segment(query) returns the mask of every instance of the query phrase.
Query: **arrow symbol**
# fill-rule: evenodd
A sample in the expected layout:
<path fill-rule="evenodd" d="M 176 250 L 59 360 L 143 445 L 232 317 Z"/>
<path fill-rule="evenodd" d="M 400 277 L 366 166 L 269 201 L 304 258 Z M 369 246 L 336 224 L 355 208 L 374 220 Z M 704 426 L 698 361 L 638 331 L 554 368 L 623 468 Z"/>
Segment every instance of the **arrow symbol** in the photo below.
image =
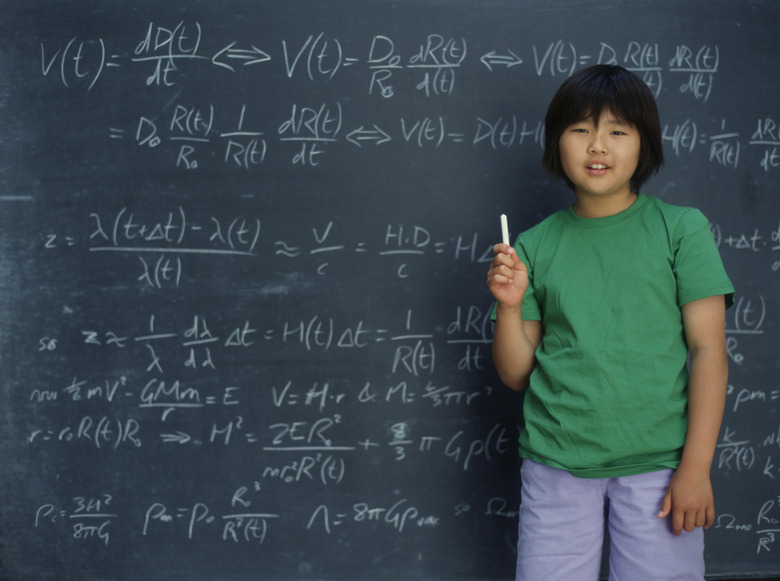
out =
<path fill-rule="evenodd" d="M 503 65 L 508 68 L 517 65 L 522 64 L 523 60 L 510 50 L 508 50 L 508 55 L 500 55 L 493 51 L 483 56 L 480 60 L 489 70 L 493 70 L 493 65 Z"/>
<path fill-rule="evenodd" d="M 227 63 L 219 60 L 224 54 L 227 59 L 245 60 L 244 66 L 271 61 L 271 56 L 254 46 L 250 49 L 233 49 L 237 42 L 234 42 L 229 45 L 215 54 L 212 58 L 212 63 L 219 66 L 226 68 L 235 73 L 235 69 Z"/>
<path fill-rule="evenodd" d="M 361 148 L 361 141 L 376 141 L 376 146 L 392 140 L 390 136 L 375 125 L 374 126 L 374 130 L 366 129 L 362 126 L 347 135 L 347 140 Z"/>
<path fill-rule="evenodd" d="M 177 443 L 181 445 L 188 443 L 191 439 L 189 435 L 178 430 L 176 434 L 161 434 L 162 441 L 168 443 Z"/>

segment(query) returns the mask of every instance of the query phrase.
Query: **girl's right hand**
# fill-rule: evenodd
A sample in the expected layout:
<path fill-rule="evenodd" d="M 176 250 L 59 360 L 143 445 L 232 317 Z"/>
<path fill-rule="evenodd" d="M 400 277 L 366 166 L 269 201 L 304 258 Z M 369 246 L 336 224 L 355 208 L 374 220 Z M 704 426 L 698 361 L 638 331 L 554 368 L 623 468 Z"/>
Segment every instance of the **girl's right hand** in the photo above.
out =
<path fill-rule="evenodd" d="M 487 275 L 487 283 L 489 290 L 503 308 L 515 308 L 521 305 L 525 293 L 528 287 L 528 272 L 524 263 L 520 260 L 512 246 L 501 243 L 493 246 L 494 257 Z"/>

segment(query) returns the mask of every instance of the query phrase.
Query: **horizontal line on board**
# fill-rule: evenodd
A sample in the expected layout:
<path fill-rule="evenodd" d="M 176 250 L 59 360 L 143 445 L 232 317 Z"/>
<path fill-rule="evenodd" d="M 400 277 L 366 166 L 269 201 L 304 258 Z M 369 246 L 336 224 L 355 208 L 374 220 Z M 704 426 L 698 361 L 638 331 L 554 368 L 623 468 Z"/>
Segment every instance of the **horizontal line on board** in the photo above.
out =
<path fill-rule="evenodd" d="M 235 132 L 222 133 L 218 136 L 223 137 L 253 137 L 265 135 L 261 132 L 255 132 L 237 131 Z"/>
<path fill-rule="evenodd" d="M 264 447 L 262 451 L 356 451 L 355 447 L 344 446 L 340 447 L 336 446 L 298 446 L 300 447 L 293 446 L 289 447 Z"/>
<path fill-rule="evenodd" d="M 174 333 L 165 333 L 167 334 L 162 334 L 142 336 L 136 337 L 134 341 L 141 341 L 154 340 L 158 339 L 175 338 L 179 336 Z"/>
<path fill-rule="evenodd" d="M 685 68 L 668 68 L 669 72 L 682 73 L 693 73 L 710 74 L 714 74 L 719 71 L 716 69 L 707 69 Z"/>
<path fill-rule="evenodd" d="M 307 137 L 303 136 L 301 137 L 291 137 L 279 138 L 279 141 L 286 142 L 298 141 L 299 142 L 319 142 L 334 143 L 338 140 L 334 138 L 316 137 Z"/>
<path fill-rule="evenodd" d="M 318 253 L 336 251 L 343 250 L 345 247 L 342 245 L 338 246 L 333 246 L 314 249 L 310 251 L 310 254 L 314 254 Z"/>
<path fill-rule="evenodd" d="M 267 514 L 259 513 L 255 514 L 249 513 L 242 514 L 231 514 L 222 516 L 223 519 L 242 518 L 279 518 L 279 515 L 275 514 Z"/>
<path fill-rule="evenodd" d="M 736 334 L 757 335 L 765 333 L 763 330 L 752 330 L 730 329 L 726 329 L 725 332 L 727 334 Z"/>
<path fill-rule="evenodd" d="M 83 513 L 81 514 L 77 514 L 69 515 L 69 518 L 73 519 L 90 518 L 115 518 L 119 515 L 115 514 Z"/>
<path fill-rule="evenodd" d="M 211 338 L 194 340 L 182 343 L 182 346 L 187 347 L 200 345 L 214 343 L 219 341 L 221 339 L 212 337 Z"/>
<path fill-rule="evenodd" d="M 716 448 L 728 447 L 735 446 L 739 446 L 743 445 L 750 444 L 750 440 L 744 440 L 746 441 L 732 442 L 724 442 L 716 445 Z"/>
<path fill-rule="evenodd" d="M 382 256 L 389 255 L 407 254 L 414 255 L 423 255 L 425 251 L 419 250 L 394 250 L 390 251 L 382 251 L 378 254 Z"/>
<path fill-rule="evenodd" d="M 11 202 L 20 201 L 34 201 L 34 196 L 15 196 L 5 195 L 0 197 L 0 201 L 7 201 Z"/>
<path fill-rule="evenodd" d="M 130 59 L 131 62 L 140 62 L 157 61 L 179 59 L 199 59 L 204 60 L 208 58 L 208 57 L 200 55 L 188 54 L 166 54 L 164 55 L 157 55 L 146 57 L 135 57 Z"/>
<path fill-rule="evenodd" d="M 139 404 L 139 408 L 194 408 L 205 407 L 205 403 L 174 403 L 157 402 L 153 403 L 145 403 Z"/>
<path fill-rule="evenodd" d="M 430 64 L 410 64 L 404 65 L 404 68 L 411 69 L 448 69 L 461 68 L 463 64 L 446 64 L 432 63 Z"/>
<path fill-rule="evenodd" d="M 188 141 L 192 142 L 207 143 L 211 140 L 207 138 L 201 138 L 186 136 L 173 136 L 169 138 L 172 141 Z"/>
<path fill-rule="evenodd" d="M 89 249 L 91 252 L 154 252 L 163 253 L 167 252 L 174 253 L 199 254 L 228 255 L 257 256 L 251 252 L 232 250 L 208 249 L 183 248 L 147 247 L 94 247 Z"/>

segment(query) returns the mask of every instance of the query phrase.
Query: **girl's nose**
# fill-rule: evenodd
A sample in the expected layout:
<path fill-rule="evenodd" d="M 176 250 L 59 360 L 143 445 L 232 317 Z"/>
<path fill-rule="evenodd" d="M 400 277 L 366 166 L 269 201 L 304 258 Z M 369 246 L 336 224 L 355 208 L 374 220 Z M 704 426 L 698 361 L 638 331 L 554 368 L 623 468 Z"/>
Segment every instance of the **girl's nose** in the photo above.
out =
<path fill-rule="evenodd" d="M 589 145 L 589 152 L 595 154 L 599 154 L 606 153 L 606 146 L 603 140 L 600 135 L 594 134 L 593 138 Z"/>

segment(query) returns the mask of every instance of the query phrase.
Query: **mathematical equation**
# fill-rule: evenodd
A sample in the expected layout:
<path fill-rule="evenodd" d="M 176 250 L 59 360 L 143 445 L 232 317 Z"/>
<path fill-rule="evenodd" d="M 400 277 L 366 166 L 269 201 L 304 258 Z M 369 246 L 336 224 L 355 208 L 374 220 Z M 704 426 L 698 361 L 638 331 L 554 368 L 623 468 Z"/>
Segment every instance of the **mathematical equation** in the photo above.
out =
<path fill-rule="evenodd" d="M 109 138 L 120 141 L 131 135 L 138 147 L 169 149 L 174 167 L 194 171 L 209 162 L 246 170 L 261 166 L 278 145 L 287 146 L 282 154 L 292 165 L 319 166 L 331 146 L 340 141 L 361 150 L 367 143 L 379 147 L 396 140 L 421 148 L 464 143 L 487 146 L 494 150 L 528 144 L 539 146 L 542 139 L 543 121 L 509 114 L 494 118 L 476 117 L 469 128 L 460 121 L 434 115 L 400 119 L 389 126 L 381 121 L 348 123 L 344 104 L 340 101 L 292 103 L 288 115 L 268 126 L 268 119 L 249 121 L 247 106 L 218 115 L 212 104 L 176 104 L 170 118 L 162 122 L 160 110 L 141 115 L 133 128 L 111 126 Z M 146 80 L 147 86 L 173 86 L 185 63 L 204 62 L 233 74 L 246 67 L 267 66 L 274 60 L 266 50 L 232 41 L 210 54 L 202 54 L 204 32 L 200 23 L 179 22 L 171 27 L 150 23 L 130 58 L 109 51 L 104 40 L 73 37 L 66 45 L 47 48 L 41 44 L 41 70 L 44 77 L 57 71 L 62 84 L 68 88 L 79 85 L 91 89 L 107 69 L 133 65 L 150 65 L 154 70 Z M 400 70 L 415 71 L 424 76 L 415 82 L 415 89 L 428 95 L 452 95 L 457 71 L 464 65 L 469 54 L 467 39 L 430 34 L 405 55 L 389 36 L 377 35 L 371 41 L 365 57 L 347 56 L 346 42 L 320 31 L 299 43 L 280 42 L 285 76 L 329 80 L 342 71 L 363 64 L 370 73 L 367 92 L 389 98 L 398 92 L 393 78 Z M 530 55 L 522 58 L 510 49 L 505 55 L 492 50 L 477 59 L 489 71 L 531 63 L 534 75 L 569 76 L 579 67 L 597 63 L 621 64 L 641 75 L 657 97 L 661 94 L 664 73 L 687 76 L 679 90 L 704 103 L 709 99 L 720 64 L 720 48 L 716 45 L 704 45 L 694 49 L 680 43 L 665 55 L 658 43 L 629 42 L 624 48 L 602 42 L 592 50 L 581 51 L 571 42 L 557 40 L 544 47 L 531 46 Z M 753 128 L 741 131 L 727 130 L 725 119 L 717 129 L 704 128 L 690 118 L 664 128 L 664 139 L 677 156 L 705 146 L 708 162 L 720 167 L 737 169 L 747 147 L 757 151 L 755 163 L 766 172 L 780 168 L 780 140 L 777 121 L 769 115 L 757 118 Z"/>
<path fill-rule="evenodd" d="M 730 372 L 726 408 L 712 468 L 718 513 L 709 550 L 734 549 L 751 568 L 776 567 L 780 544 L 780 424 L 776 421 L 780 390 L 772 373 L 778 302 L 773 289 L 780 271 L 780 219 L 774 207 L 760 208 L 780 170 L 780 111 L 763 109 L 769 96 L 755 91 L 769 73 L 760 58 L 770 42 L 757 34 L 738 47 L 722 25 L 699 31 L 681 8 L 658 6 L 642 37 L 570 35 L 576 19 L 542 26 L 532 20 L 486 33 L 485 22 L 463 13 L 444 23 L 424 2 L 398 22 L 376 17 L 399 6 L 347 2 L 343 13 L 318 7 L 308 22 L 301 17 L 316 1 L 300 7 L 256 11 L 247 5 L 219 11 L 139 7 L 129 16 L 101 10 L 58 20 L 19 9 L 20 33 L 8 42 L 9 62 L 19 63 L 8 85 L 8 104 L 21 110 L 10 130 L 7 205 L 8 290 L 4 347 L 8 349 L 6 459 L 10 459 L 6 554 L 18 570 L 48 567 L 53 575 L 104 578 L 132 560 L 133 575 L 202 577 L 254 570 L 261 578 L 342 578 L 363 574 L 364 563 L 421 578 L 432 572 L 460 579 L 439 562 L 462 552 L 485 577 L 499 578 L 494 565 L 505 555 L 511 567 L 520 498 L 517 441 L 522 422 L 522 396 L 500 385 L 491 361 L 493 300 L 483 282 L 500 229 L 477 230 L 474 207 L 529 220 L 560 200 L 542 198 L 550 183 L 523 168 L 540 160 L 544 145 L 543 98 L 576 70 L 597 63 L 619 64 L 640 75 L 658 101 L 672 189 L 692 178 L 704 188 L 685 195 L 716 207 L 720 198 L 740 209 L 710 226 L 739 291 L 725 318 Z M 13 88 L 21 78 L 46 107 L 30 109 Z M 756 97 L 747 108 L 733 104 L 740 78 Z M 658 24 L 668 10 L 683 16 L 672 33 Z M 767 34 L 748 14 L 734 26 Z M 416 10 L 439 24 L 414 21 Z M 711 195 L 702 174 L 718 185 Z"/>
<path fill-rule="evenodd" d="M 728 403 L 731 407 L 727 412 L 723 430 L 716 450 L 715 465 L 718 470 L 733 472 L 758 472 L 760 476 L 773 482 L 780 481 L 780 424 L 767 430 L 755 439 L 741 436 L 738 429 L 730 426 L 729 421 L 740 411 L 756 410 L 758 406 L 775 406 L 780 399 L 780 389 L 775 388 L 763 389 L 739 388 L 729 384 L 729 398 Z"/>
<path fill-rule="evenodd" d="M 676 156 L 686 153 L 692 153 L 703 147 L 707 150 L 708 162 L 719 167 L 737 169 L 747 146 L 757 153 L 754 157 L 757 167 L 766 172 L 780 168 L 780 127 L 773 117 L 763 117 L 755 120 L 754 126 L 749 133 L 749 140 L 745 143 L 743 135 L 737 131 L 726 130 L 726 120 L 721 121 L 720 130 L 705 131 L 694 121 L 689 118 L 674 126 L 663 126 L 662 142 L 669 145 Z"/>
<path fill-rule="evenodd" d="M 766 500 L 756 509 L 755 518 L 751 520 L 741 519 L 733 514 L 727 513 L 718 515 L 715 523 L 712 528 L 719 529 L 743 536 L 750 535 L 756 539 L 755 551 L 756 555 L 777 551 L 780 538 L 780 495 Z"/>
<path fill-rule="evenodd" d="M 151 540 L 162 536 L 168 538 L 171 530 L 180 529 L 183 537 L 190 540 L 207 535 L 216 527 L 218 536 L 224 542 L 263 544 L 269 534 L 273 534 L 273 522 L 283 516 L 277 513 L 254 509 L 253 504 L 258 502 L 248 498 L 249 487 L 243 486 L 234 492 L 230 501 L 231 512 L 216 512 L 205 502 L 196 502 L 189 506 L 172 508 L 162 502 L 154 502 L 145 510 L 140 528 L 141 536 Z M 42 504 L 35 512 L 34 527 L 58 527 L 63 523 L 71 523 L 71 534 L 74 539 L 87 541 L 93 539 L 107 546 L 111 539 L 111 527 L 122 521 L 118 514 L 105 512 L 113 502 L 113 494 L 105 494 L 97 498 L 75 497 L 72 501 L 73 506 L 60 507 L 52 503 Z M 375 503 L 359 502 L 353 504 L 349 510 L 335 512 L 328 505 L 321 505 L 315 508 L 304 530 L 318 527 L 327 534 L 331 534 L 333 528 L 348 522 L 359 524 L 380 522 L 400 533 L 410 526 L 435 528 L 439 523 L 440 518 L 432 515 L 424 515 L 405 498 L 385 507 L 379 506 Z M 255 482 L 254 491 L 259 491 L 259 485 Z"/>
<path fill-rule="evenodd" d="M 328 275 L 332 262 L 345 253 L 380 257 L 387 260 L 396 259 L 392 264 L 399 279 L 411 277 L 410 260 L 440 255 L 469 263 L 488 263 L 492 258 L 492 243 L 480 243 L 478 233 L 461 234 L 437 239 L 431 230 L 420 225 L 386 224 L 379 231 L 379 238 L 370 243 L 366 240 L 354 241 L 354 236 L 342 223 L 326 220 L 295 238 L 267 240 L 262 238 L 262 220 L 258 217 L 239 216 L 226 219 L 211 216 L 205 221 L 192 220 L 182 206 L 162 216 L 147 218 L 125 207 L 112 215 L 90 214 L 83 233 L 50 231 L 45 237 L 44 246 L 47 250 L 87 248 L 91 253 L 138 255 L 139 265 L 137 280 L 152 288 L 180 288 L 184 271 L 183 256 L 240 257 L 258 257 L 261 251 L 271 252 L 274 258 L 295 264 L 306 259 L 318 275 Z"/>
<path fill-rule="evenodd" d="M 299 40 L 274 42 L 274 48 L 281 55 L 271 56 L 274 50 L 257 48 L 265 39 L 233 40 L 208 50 L 205 46 L 208 40 L 200 21 L 180 21 L 172 25 L 151 23 L 139 32 L 138 41 L 132 52 L 111 49 L 104 38 L 84 38 L 76 35 L 62 45 L 41 42 L 41 71 L 44 76 L 52 74 L 67 88 L 82 87 L 90 91 L 108 70 L 129 66 L 148 66 L 146 86 L 170 87 L 176 85 L 187 63 L 204 63 L 222 71 L 249 73 L 253 68 L 274 66 L 276 60 L 283 62 L 283 73 L 290 79 L 300 76 L 311 81 L 329 81 L 353 67 L 367 73 L 366 90 L 368 94 L 391 99 L 397 92 L 395 76 L 399 71 L 415 71 L 420 75 L 412 81 L 415 90 L 428 96 L 451 95 L 455 91 L 457 71 L 469 63 L 470 51 L 467 38 L 433 33 L 425 35 L 409 49 L 400 46 L 389 35 L 376 35 L 361 49 L 352 49 L 353 43 L 323 32 L 313 33 Z M 660 47 L 658 43 L 631 41 L 620 47 L 603 41 L 584 49 L 561 38 L 544 45 L 532 45 L 527 52 L 516 49 L 490 50 L 471 58 L 487 70 L 531 67 L 535 76 L 568 77 L 579 67 L 595 64 L 620 64 L 642 76 L 657 96 L 662 92 L 664 73 L 677 77 L 679 90 L 702 102 L 709 100 L 720 63 L 720 49 L 716 44 L 691 47 L 686 44 L 677 44 L 670 49 Z"/>
<path fill-rule="evenodd" d="M 55 354 L 61 344 L 72 345 L 80 343 L 92 349 L 132 350 L 146 355 L 145 370 L 165 373 L 169 364 L 158 355 L 155 349 L 162 349 L 183 368 L 217 370 L 217 360 L 212 356 L 212 349 L 265 350 L 265 344 L 277 341 L 287 345 L 296 345 L 308 352 L 325 353 L 334 350 L 360 350 L 383 344 L 393 346 L 391 361 L 387 371 L 393 374 L 403 370 L 416 377 L 433 374 L 436 370 L 436 344 L 475 346 L 490 344 L 492 333 L 490 309 L 471 305 L 455 307 L 451 320 L 441 332 L 414 328 L 414 311 L 407 309 L 405 324 L 401 330 L 393 331 L 386 326 L 370 327 L 363 318 L 346 322 L 333 315 L 318 314 L 294 320 L 260 323 L 247 318 L 226 329 L 218 329 L 209 322 L 210 318 L 204 314 L 183 315 L 187 322 L 182 328 L 169 323 L 171 328 L 163 329 L 157 315 L 148 315 L 148 332 L 119 329 L 106 322 L 99 327 L 82 328 L 80 340 L 73 337 L 61 337 L 56 334 L 39 338 L 37 346 L 38 353 Z M 484 357 L 461 360 L 460 368 L 484 369 Z M 81 393 L 80 384 L 74 381 L 67 391 L 77 401 Z M 125 386 L 126 378 L 106 389 L 107 394 L 113 394 Z M 224 320 L 225 313 L 215 313 L 213 319 Z M 172 355 L 171 343 L 180 350 Z M 204 351 L 203 359 L 195 356 L 198 351 Z M 145 350 L 133 350 L 138 345 L 144 346 Z"/>
<path fill-rule="evenodd" d="M 769 269 L 773 272 L 780 271 L 780 221 L 777 226 L 768 232 L 757 227 L 748 232 L 732 231 L 718 223 L 711 223 L 711 229 L 717 245 L 721 251 L 745 252 L 755 254 L 770 252 L 771 256 Z"/>
<path fill-rule="evenodd" d="M 131 139 L 138 147 L 164 151 L 176 169 L 196 170 L 214 166 L 244 170 L 257 169 L 277 157 L 294 166 L 315 167 L 325 163 L 334 147 L 341 146 L 365 152 L 368 145 L 377 148 L 393 147 L 394 142 L 409 147 L 437 149 L 446 146 L 488 147 L 492 152 L 526 145 L 541 148 L 544 121 L 508 112 L 502 115 L 474 116 L 432 114 L 389 119 L 354 120 L 349 107 L 355 95 L 326 100 L 291 101 L 285 112 L 270 112 L 261 107 L 244 104 L 218 111 L 212 103 L 195 103 L 184 100 L 165 104 L 165 109 L 141 113 L 133 125 L 111 124 L 107 136 L 116 143 Z M 409 81 L 416 91 L 432 96 L 451 96 L 455 91 L 457 73 L 470 62 L 469 44 L 465 38 L 434 34 L 426 35 L 410 51 L 402 50 L 390 36 L 375 35 L 362 55 L 348 56 L 350 43 L 320 31 L 297 42 L 280 41 L 278 58 L 257 47 L 257 42 L 243 44 L 236 40 L 207 52 L 202 24 L 180 22 L 171 27 L 149 22 L 131 56 L 109 50 L 104 39 L 83 39 L 76 35 L 63 45 L 41 46 L 41 72 L 44 77 L 56 75 L 65 88 L 84 87 L 91 90 L 107 70 L 131 66 L 152 66 L 146 87 L 176 87 L 190 64 L 203 63 L 229 74 L 272 66 L 276 59 L 283 63 L 283 71 L 268 70 L 268 76 L 330 81 L 336 76 L 362 67 L 368 75 L 365 88 L 369 97 L 393 98 L 398 92 L 396 76 L 402 71 L 422 77 Z M 654 43 L 632 41 L 621 47 L 603 41 L 588 49 L 580 49 L 573 43 L 560 39 L 543 46 L 532 46 L 527 50 L 490 51 L 474 58 L 487 73 L 529 66 L 534 76 L 567 77 L 580 67 L 598 63 L 620 64 L 641 75 L 658 99 L 662 94 L 664 75 L 680 76 L 678 92 L 691 95 L 695 102 L 706 103 L 711 96 L 722 57 L 716 43 L 693 48 L 681 43 L 669 49 Z M 711 126 L 690 118 L 664 124 L 662 137 L 676 156 L 693 154 L 702 148 L 708 164 L 733 170 L 748 162 L 767 172 L 780 169 L 780 130 L 775 112 L 757 115 L 751 127 L 731 128 L 725 118 Z"/>
<path fill-rule="evenodd" d="M 467 469 L 474 458 L 512 450 L 506 428 L 496 423 L 485 436 L 468 439 L 463 433 L 416 433 L 409 421 L 398 421 L 386 432 L 355 437 L 346 410 L 360 405 L 376 410 L 380 408 L 441 409 L 469 406 L 493 393 L 492 386 L 468 389 L 439 382 L 435 377 L 442 362 L 463 372 L 483 370 L 488 364 L 489 310 L 472 305 L 457 307 L 441 333 L 415 329 L 413 310 L 407 310 L 405 325 L 394 331 L 387 327 L 372 328 L 362 319 L 346 322 L 334 316 L 318 315 L 269 325 L 246 319 L 228 323 L 223 314 L 212 318 L 224 326 L 216 327 L 202 313 L 183 317 L 187 324 L 176 326 L 152 313 L 143 331 L 109 326 L 81 328 L 79 338 L 55 332 L 39 338 L 37 351 L 43 359 L 56 358 L 61 344 L 73 349 L 80 341 L 83 354 L 93 360 L 123 358 L 125 368 L 138 370 L 130 375 L 107 372 L 105 376 L 88 378 L 74 375 L 58 386 L 31 388 L 27 400 L 36 407 L 68 406 L 72 410 L 99 405 L 101 410 L 58 425 L 40 425 L 31 429 L 26 438 L 29 445 L 85 443 L 98 448 L 140 447 L 151 440 L 164 445 L 229 445 L 239 439 L 271 453 L 281 451 L 314 454 L 319 463 L 323 455 L 384 447 L 400 461 L 410 453 L 441 453 Z M 290 380 L 224 379 L 219 370 L 236 365 L 235 349 L 242 350 L 248 362 L 262 356 L 271 341 L 309 352 L 325 354 L 331 351 L 371 350 L 374 361 L 386 356 L 386 369 L 374 365 L 366 377 L 346 382 L 359 387 L 349 389 L 340 378 L 322 378 L 309 383 Z M 175 414 L 192 414 L 209 408 L 223 410 L 222 419 L 198 426 L 198 433 L 173 428 Z M 250 410 L 258 406 L 265 410 L 281 410 L 302 416 L 291 420 L 259 424 Z M 343 460 L 330 456 L 323 462 L 343 474 Z M 148 426 L 154 425 L 149 412 L 157 412 L 164 428 L 154 427 L 150 438 Z M 377 370 L 388 379 L 376 381 Z"/>
<path fill-rule="evenodd" d="M 260 482 L 236 487 L 229 502 L 219 502 L 217 508 L 208 502 L 196 501 L 186 505 L 155 501 L 144 507 L 118 506 L 113 494 L 73 497 L 69 504 L 60 506 L 56 503 L 44 503 L 35 510 L 33 522 L 36 529 L 57 530 L 83 542 L 93 542 L 108 548 L 116 527 L 134 529 L 148 543 L 175 535 L 186 541 L 205 539 L 234 544 L 262 545 L 283 528 L 289 530 L 291 526 L 290 519 L 282 526 L 281 521 L 285 515 L 279 512 L 275 502 L 271 510 L 263 510 L 263 503 L 271 504 L 270 500 L 258 499 L 262 491 Z M 455 503 L 444 513 L 434 510 L 426 510 L 408 498 L 319 505 L 305 507 L 295 523 L 299 528 L 299 534 L 312 533 L 330 535 L 346 526 L 354 531 L 372 532 L 376 526 L 401 535 L 411 528 L 433 530 L 444 522 L 461 518 L 477 509 L 485 519 L 515 519 L 517 514 L 502 497 L 490 497 L 481 502 L 485 506 L 473 507 L 469 501 Z M 780 531 L 780 496 L 764 499 L 755 510 L 753 518 L 740 518 L 730 513 L 719 514 L 712 529 L 739 536 L 752 535 L 756 555 L 777 550 Z"/>
<path fill-rule="evenodd" d="M 130 135 L 138 147 L 167 151 L 175 168 L 195 171 L 206 162 L 226 168 L 249 170 L 263 165 L 275 147 L 284 147 L 280 155 L 292 165 L 316 167 L 325 160 L 328 149 L 340 141 L 360 150 L 366 145 L 385 148 L 393 141 L 419 149 L 437 149 L 447 145 L 461 144 L 496 151 L 527 145 L 542 150 L 544 127 L 542 119 L 524 119 L 513 113 L 492 118 L 475 117 L 465 128 L 461 119 L 442 115 L 399 119 L 388 126 L 381 123 L 348 123 L 342 102 L 291 105 L 287 116 L 271 122 L 273 127 L 246 128 L 247 106 L 220 122 L 212 104 L 205 107 L 177 104 L 168 120 L 155 122 L 159 114 L 140 117 L 136 126 L 130 130 L 114 127 L 110 129 L 110 139 L 120 142 Z M 707 130 L 688 117 L 676 125 L 663 125 L 662 140 L 677 157 L 695 153 L 704 148 L 707 162 L 718 167 L 736 170 L 744 160 L 748 148 L 757 167 L 766 172 L 780 168 L 780 127 L 773 117 L 761 117 L 745 132 L 726 130 L 727 121 L 722 120 L 719 126 Z"/>
<path fill-rule="evenodd" d="M 236 544 L 262 544 L 271 536 L 278 534 L 284 515 L 276 510 L 260 510 L 258 505 L 271 503 L 262 499 L 263 487 L 259 481 L 239 486 L 231 493 L 229 502 L 208 503 L 200 500 L 185 505 L 156 501 L 142 507 L 118 505 L 114 495 L 106 493 L 93 497 L 73 497 L 68 504 L 45 503 L 38 507 L 34 516 L 34 527 L 40 529 L 59 529 L 84 542 L 95 541 L 107 547 L 112 539 L 112 527 L 130 527 L 138 530 L 143 539 L 150 541 L 175 534 L 188 541 L 206 538 Z M 474 506 L 468 501 L 457 502 L 442 514 L 432 510 L 425 510 L 408 498 L 385 500 L 359 500 L 346 505 L 321 504 L 304 509 L 298 521 L 301 534 L 310 533 L 332 535 L 336 530 L 349 526 L 355 528 L 380 526 L 399 535 L 412 528 L 433 530 L 441 525 L 443 520 L 460 518 L 476 510 L 487 518 L 514 519 L 517 515 L 516 509 L 510 509 L 507 499 L 500 497 L 491 497 L 480 501 L 480 506 Z M 290 528 L 289 519 L 284 526 Z"/>
<path fill-rule="evenodd" d="M 346 229 L 342 223 L 326 219 L 319 225 L 301 229 L 301 234 L 288 239 L 263 238 L 262 218 L 256 216 L 210 217 L 200 221 L 190 217 L 181 205 L 174 210 L 151 217 L 124 207 L 112 214 L 90 213 L 80 233 L 51 228 L 42 241 L 44 248 L 49 251 L 86 248 L 90 253 L 97 253 L 136 256 L 138 268 L 135 280 L 148 287 L 157 289 L 182 287 L 185 264 L 183 257 L 208 256 L 217 259 L 232 257 L 256 258 L 263 254 L 264 264 L 270 258 L 310 268 L 318 275 L 325 276 L 333 272 L 334 265 L 344 265 L 343 255 L 348 254 L 393 261 L 390 266 L 398 279 L 406 279 L 414 274 L 411 261 L 421 261 L 435 256 L 469 264 L 488 264 L 492 259 L 492 240 L 481 242 L 478 232 L 435 235 L 430 228 L 418 224 L 410 225 L 400 222 L 378 226 L 372 235 L 375 240 L 355 240 L 354 234 Z M 771 253 L 768 268 L 772 273 L 780 271 L 780 225 L 767 233 L 755 227 L 752 232 L 729 231 L 727 226 L 712 222 L 711 228 L 720 251 L 746 252 L 753 254 Z"/>
<path fill-rule="evenodd" d="M 539 120 L 524 120 L 515 115 L 490 119 L 476 118 L 470 128 L 455 127 L 456 123 L 441 115 L 416 118 L 401 118 L 389 128 L 376 123 L 346 125 L 344 105 L 340 102 L 309 105 L 293 103 L 284 119 L 277 120 L 270 129 L 266 127 L 247 128 L 247 106 L 243 104 L 233 119 L 219 120 L 212 104 L 204 108 L 177 104 L 170 120 L 154 122 L 150 116 L 140 116 L 136 126 L 129 130 L 113 126 L 109 133 L 111 140 L 120 141 L 130 136 L 140 148 L 168 151 L 176 169 L 193 170 L 201 168 L 205 162 L 227 168 L 248 170 L 262 166 L 277 146 L 286 147 L 282 153 L 291 165 L 315 167 L 322 163 L 329 148 L 341 141 L 358 150 L 369 144 L 378 148 L 395 141 L 421 149 L 437 149 L 446 144 L 468 143 L 496 150 L 531 144 L 540 150 L 543 139 L 543 123 Z"/>

